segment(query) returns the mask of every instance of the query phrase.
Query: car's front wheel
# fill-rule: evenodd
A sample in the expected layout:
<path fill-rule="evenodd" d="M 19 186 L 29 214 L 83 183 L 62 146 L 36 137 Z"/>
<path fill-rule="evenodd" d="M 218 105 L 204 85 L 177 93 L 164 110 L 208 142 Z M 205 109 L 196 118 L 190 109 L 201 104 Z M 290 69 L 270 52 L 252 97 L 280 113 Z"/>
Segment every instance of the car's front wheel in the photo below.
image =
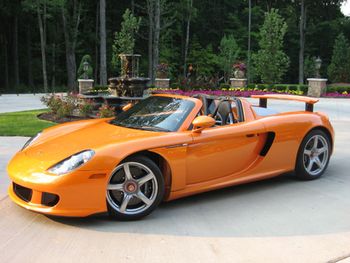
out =
<path fill-rule="evenodd" d="M 159 204 L 162 200 L 164 195 L 164 180 L 161 172 L 158 166 L 153 161 L 146 157 L 142 156 L 138 156 L 129 158 L 115 168 L 108 182 L 106 195 L 109 214 L 113 217 L 120 220 L 137 220 L 151 213 Z"/>
<path fill-rule="evenodd" d="M 323 174 L 326 169 L 328 165 L 331 152 L 331 147 L 330 140 L 327 134 L 321 130 L 313 130 L 305 136 L 300 146 L 298 153 L 296 167 L 296 175 L 300 178 L 306 180 L 310 180 L 318 178 Z"/>

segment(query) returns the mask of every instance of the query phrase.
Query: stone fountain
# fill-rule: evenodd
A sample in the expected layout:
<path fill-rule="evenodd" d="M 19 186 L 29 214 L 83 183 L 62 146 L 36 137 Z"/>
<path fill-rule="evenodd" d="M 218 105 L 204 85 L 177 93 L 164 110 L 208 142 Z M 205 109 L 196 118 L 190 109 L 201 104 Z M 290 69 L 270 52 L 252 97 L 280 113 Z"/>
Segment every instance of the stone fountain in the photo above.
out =
<path fill-rule="evenodd" d="M 103 103 L 114 108 L 116 112 L 121 112 L 123 107 L 129 103 L 135 103 L 138 101 L 143 99 L 144 91 L 148 88 L 147 85 L 150 79 L 148 78 L 139 77 L 139 60 L 142 55 L 134 54 L 120 54 L 119 56 L 121 60 L 121 76 L 109 78 L 109 83 L 108 94 L 96 92 L 87 92 L 79 96 L 83 100 L 88 100 L 93 102 L 95 113 Z"/>
<path fill-rule="evenodd" d="M 148 78 L 139 77 L 139 60 L 142 55 L 136 54 L 121 54 L 119 55 L 121 62 L 121 77 L 115 77 L 109 78 L 109 90 L 112 96 L 125 97 L 142 97 L 144 92 L 148 88 L 147 83 L 151 80 Z"/>

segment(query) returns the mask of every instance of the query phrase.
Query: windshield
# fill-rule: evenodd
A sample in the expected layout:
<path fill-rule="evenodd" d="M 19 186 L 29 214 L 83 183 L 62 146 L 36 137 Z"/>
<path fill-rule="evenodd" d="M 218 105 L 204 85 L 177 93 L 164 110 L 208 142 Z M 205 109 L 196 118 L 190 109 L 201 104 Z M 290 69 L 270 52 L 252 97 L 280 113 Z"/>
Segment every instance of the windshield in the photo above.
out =
<path fill-rule="evenodd" d="M 195 104 L 189 100 L 176 98 L 156 96 L 152 96 L 141 101 L 128 110 L 119 114 L 111 123 L 115 125 L 124 127 L 155 131 L 163 131 L 170 132 L 177 131 L 192 110 Z"/>

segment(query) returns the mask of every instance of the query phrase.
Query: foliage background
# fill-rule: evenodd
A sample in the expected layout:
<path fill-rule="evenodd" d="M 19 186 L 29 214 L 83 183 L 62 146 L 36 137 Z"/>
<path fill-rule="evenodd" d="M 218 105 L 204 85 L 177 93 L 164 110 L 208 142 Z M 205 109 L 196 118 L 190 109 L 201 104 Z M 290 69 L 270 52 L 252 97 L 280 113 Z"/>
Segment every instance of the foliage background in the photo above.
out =
<path fill-rule="evenodd" d="M 193 0 L 193 6 L 189 7 L 188 0 L 161 0 L 162 8 L 159 50 L 159 62 L 169 63 L 171 80 L 176 83 L 184 74 L 184 55 L 188 14 L 191 14 L 190 38 L 187 62 L 196 64 L 198 74 L 224 75 L 225 69 L 219 59 L 221 39 L 225 36 L 233 36 L 240 50 L 239 58 L 246 60 L 248 33 L 248 0 Z M 47 8 L 45 12 L 46 44 L 49 91 L 65 89 L 67 81 L 66 51 L 61 9 L 66 0 L 5 0 L 0 2 L 0 79 L 0 92 L 25 92 L 42 90 L 43 80 L 41 68 L 40 35 L 36 13 L 28 5 L 47 3 Z M 341 1 L 322 0 L 318 1 L 304 0 L 307 7 L 307 22 L 305 52 L 305 57 L 321 57 L 323 61 L 321 75 L 326 76 L 333 54 L 333 46 L 336 38 L 341 32 L 348 40 L 350 37 L 350 25 L 349 18 L 343 16 L 340 10 Z M 281 82 L 298 83 L 298 65 L 300 1 L 288 1 L 254 0 L 252 4 L 252 53 L 259 51 L 260 29 L 264 21 L 264 13 L 274 8 L 279 9 L 279 13 L 286 21 L 288 28 L 284 40 L 283 52 L 289 57 L 290 65 Z M 142 55 L 140 69 L 142 76 L 148 76 L 148 24 L 147 3 L 151 0 L 124 0 L 118 1 L 106 0 L 107 69 L 109 77 L 116 76 L 117 72 L 111 65 L 115 32 L 121 32 L 122 15 L 128 7 L 141 20 L 140 29 L 136 36 L 136 41 L 134 51 Z M 87 0 L 83 1 L 73 0 L 69 4 L 81 3 L 81 14 L 75 50 L 77 69 L 83 56 L 87 54 L 91 56 L 93 67 L 93 76 L 96 84 L 100 83 L 99 70 L 99 1 Z"/>

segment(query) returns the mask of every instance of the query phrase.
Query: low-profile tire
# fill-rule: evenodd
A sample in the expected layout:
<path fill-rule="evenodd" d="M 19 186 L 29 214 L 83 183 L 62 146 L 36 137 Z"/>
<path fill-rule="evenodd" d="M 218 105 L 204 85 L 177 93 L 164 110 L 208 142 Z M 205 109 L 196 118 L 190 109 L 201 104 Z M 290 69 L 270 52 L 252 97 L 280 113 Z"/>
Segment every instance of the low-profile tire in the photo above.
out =
<path fill-rule="evenodd" d="M 326 133 L 319 129 L 315 129 L 308 133 L 303 140 L 299 148 L 295 170 L 295 173 L 298 178 L 305 180 L 311 180 L 316 179 L 322 176 L 326 169 L 328 165 L 330 157 L 331 151 L 331 143 L 329 137 Z"/>
<path fill-rule="evenodd" d="M 117 166 L 110 176 L 107 186 L 106 193 L 107 208 L 110 216 L 119 220 L 138 220 L 150 214 L 159 204 L 163 200 L 164 192 L 164 179 L 158 166 L 150 159 L 144 156 L 136 156 L 127 159 Z"/>

